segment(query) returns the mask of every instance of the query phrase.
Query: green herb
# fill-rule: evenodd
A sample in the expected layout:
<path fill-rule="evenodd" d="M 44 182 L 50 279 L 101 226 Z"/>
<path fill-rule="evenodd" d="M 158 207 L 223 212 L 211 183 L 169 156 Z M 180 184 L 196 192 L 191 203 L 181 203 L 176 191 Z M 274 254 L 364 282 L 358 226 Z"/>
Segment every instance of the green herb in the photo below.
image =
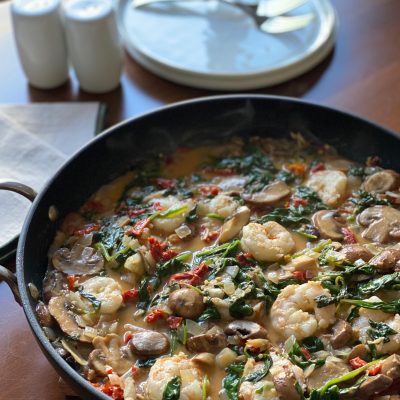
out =
<path fill-rule="evenodd" d="M 146 310 L 149 303 L 150 303 L 151 299 L 149 293 L 149 286 L 150 278 L 148 277 L 144 277 L 141 281 L 139 285 L 138 301 L 137 305 L 136 305 L 138 309 Z"/>
<path fill-rule="evenodd" d="M 186 320 L 185 318 L 177 330 L 177 336 L 179 341 L 184 345 L 186 345 L 188 337 L 188 333 Z"/>
<path fill-rule="evenodd" d="M 181 383 L 181 378 L 177 376 L 173 378 L 167 383 L 167 384 L 164 390 L 162 399 L 165 400 L 179 400 L 180 395 Z"/>
<path fill-rule="evenodd" d="M 288 353 L 289 359 L 295 364 L 301 368 L 304 369 L 310 365 L 315 364 L 316 367 L 323 365 L 326 361 L 323 359 L 318 359 L 310 358 L 306 357 L 304 348 L 302 352 L 302 347 L 294 338 L 293 343 L 291 348 Z M 314 337 L 311 341 L 314 346 L 319 346 L 319 343 L 314 339 L 318 339 Z"/>
<path fill-rule="evenodd" d="M 396 273 L 388 274 L 383 276 L 369 281 L 365 283 L 360 284 L 358 287 L 358 292 L 363 296 L 372 294 L 384 288 L 400 283 L 400 272 L 394 272 Z"/>
<path fill-rule="evenodd" d="M 157 359 L 155 358 L 149 358 L 147 359 L 138 359 L 135 364 L 136 367 L 139 368 L 149 368 L 154 365 Z"/>
<path fill-rule="evenodd" d="M 400 300 L 396 300 L 388 302 L 371 302 L 362 300 L 352 299 L 342 299 L 341 302 L 342 302 L 355 305 L 363 308 L 370 309 L 381 310 L 387 313 L 390 313 L 395 314 L 400 313 Z"/>
<path fill-rule="evenodd" d="M 324 347 L 322 341 L 317 337 L 309 337 L 302 340 L 302 346 L 306 348 L 309 352 L 313 353 L 319 351 L 324 350 Z"/>
<path fill-rule="evenodd" d="M 94 296 L 90 294 L 82 292 L 80 292 L 80 295 L 86 299 L 92 304 L 94 311 L 94 312 L 98 312 L 100 310 L 101 306 L 101 301 L 99 300 Z"/>
<path fill-rule="evenodd" d="M 377 205 L 391 205 L 387 200 L 378 198 L 374 193 L 363 190 L 358 190 L 360 191 L 355 192 L 351 198 L 349 198 L 349 202 L 351 202 L 354 206 L 354 213 L 357 214 L 361 213 L 365 209 Z"/>
<path fill-rule="evenodd" d="M 264 378 L 268 373 L 272 365 L 272 358 L 268 355 L 267 355 L 264 360 L 264 366 L 261 368 L 249 374 L 242 378 L 242 381 L 257 382 Z"/>
<path fill-rule="evenodd" d="M 197 210 L 197 204 L 193 209 L 189 211 L 188 215 L 186 217 L 186 221 L 189 222 L 194 222 L 198 219 Z"/>
<path fill-rule="evenodd" d="M 210 213 L 205 216 L 211 219 L 214 219 L 222 221 L 226 220 L 224 219 L 226 218 L 218 214 L 214 213 Z"/>
<path fill-rule="evenodd" d="M 296 179 L 296 175 L 293 173 L 288 171 L 282 170 L 276 174 L 275 179 L 281 181 L 288 183 L 293 183 Z"/>
<path fill-rule="evenodd" d="M 202 381 L 202 386 L 201 384 L 202 392 L 202 400 L 207 400 L 207 387 L 209 383 L 209 380 L 207 374 L 204 374 Z"/>
<path fill-rule="evenodd" d="M 238 299 L 232 303 L 229 308 L 230 315 L 235 318 L 239 318 L 239 319 L 243 318 L 247 316 L 251 316 L 252 315 L 254 311 L 252 306 L 244 301 L 244 299 Z"/>
<path fill-rule="evenodd" d="M 170 334 L 170 354 L 171 356 L 174 355 L 178 344 L 178 339 L 177 330 L 175 329 L 171 329 Z"/>
<path fill-rule="evenodd" d="M 95 248 L 100 251 L 107 262 L 109 262 L 111 259 L 111 257 L 106 247 L 102 242 L 99 242 L 95 244 Z"/>
<path fill-rule="evenodd" d="M 197 321 L 199 322 L 203 322 L 209 320 L 217 320 L 221 319 L 221 316 L 217 309 L 213 307 L 209 306 L 203 312 L 198 318 Z"/>
<path fill-rule="evenodd" d="M 386 324 L 381 322 L 375 322 L 371 320 L 369 320 L 369 325 L 370 323 L 371 328 L 367 330 L 367 334 L 370 339 L 374 341 L 378 339 L 383 338 L 385 343 L 390 341 L 390 340 L 388 336 L 396 334 L 397 332 L 391 328 Z"/>
<path fill-rule="evenodd" d="M 97 242 L 100 242 L 102 246 L 108 251 L 115 249 L 118 247 L 121 241 L 124 234 L 124 230 L 118 225 L 113 224 L 111 220 L 107 225 L 102 226 L 100 230 L 94 236 Z M 99 249 L 102 251 L 103 253 L 103 249 Z"/>
<path fill-rule="evenodd" d="M 346 320 L 348 321 L 346 322 L 352 322 L 355 318 L 359 317 L 359 307 L 353 307 L 350 311 L 350 312 Z"/>
<path fill-rule="evenodd" d="M 172 218 L 180 215 L 184 213 L 188 210 L 188 206 L 186 205 L 183 206 L 178 208 L 177 208 L 165 211 L 166 212 L 159 212 L 154 214 L 153 213 L 154 217 L 150 219 L 160 218 Z"/>
<path fill-rule="evenodd" d="M 243 373 L 244 369 L 244 363 L 232 363 L 225 369 L 226 375 L 222 383 L 225 390 L 227 396 L 229 400 L 239 400 L 238 393 L 239 388 L 241 381 L 241 377 Z"/>

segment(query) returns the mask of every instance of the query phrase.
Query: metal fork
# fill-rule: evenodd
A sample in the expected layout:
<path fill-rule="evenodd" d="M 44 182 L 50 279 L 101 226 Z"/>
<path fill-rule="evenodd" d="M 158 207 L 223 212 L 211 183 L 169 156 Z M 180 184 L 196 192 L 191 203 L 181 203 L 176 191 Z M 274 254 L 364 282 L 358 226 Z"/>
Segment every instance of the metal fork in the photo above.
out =
<path fill-rule="evenodd" d="M 217 0 L 221 2 L 238 8 L 251 17 L 259 29 L 267 33 L 282 33 L 297 30 L 306 26 L 316 17 L 311 13 L 294 16 L 285 16 L 281 15 L 301 6 L 309 0 L 261 0 L 255 3 L 246 3 L 236 0 Z M 137 8 L 157 3 L 176 3 L 180 2 L 185 3 L 199 0 L 133 0 L 134 7 Z"/>

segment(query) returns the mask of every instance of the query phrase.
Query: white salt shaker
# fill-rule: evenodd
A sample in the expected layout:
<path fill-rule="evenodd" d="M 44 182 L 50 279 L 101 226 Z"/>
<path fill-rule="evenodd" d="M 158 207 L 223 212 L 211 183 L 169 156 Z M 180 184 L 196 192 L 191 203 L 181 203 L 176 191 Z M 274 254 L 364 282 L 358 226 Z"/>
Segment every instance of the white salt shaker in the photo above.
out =
<path fill-rule="evenodd" d="M 103 93 L 113 90 L 119 85 L 122 66 L 122 48 L 118 32 L 113 2 L 109 0 L 68 0 L 63 3 L 63 8 L 67 41 L 68 49 L 71 61 L 83 90 L 93 93 Z"/>
<path fill-rule="evenodd" d="M 60 13 L 60 0 L 14 0 L 11 5 L 11 12 L 16 44 L 23 70 L 29 81 L 32 86 L 43 89 L 49 89 L 57 87 L 65 83 L 68 78 L 68 67 L 67 52 L 64 33 Z"/>

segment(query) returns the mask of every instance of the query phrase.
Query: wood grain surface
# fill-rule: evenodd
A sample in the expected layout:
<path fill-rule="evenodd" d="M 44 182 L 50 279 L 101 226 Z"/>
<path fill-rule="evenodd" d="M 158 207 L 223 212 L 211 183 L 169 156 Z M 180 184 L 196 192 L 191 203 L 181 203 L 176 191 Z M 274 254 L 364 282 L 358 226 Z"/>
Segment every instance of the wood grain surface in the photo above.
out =
<path fill-rule="evenodd" d="M 340 108 L 374 120 L 396 131 L 400 131 L 400 0 L 332 0 L 338 12 L 339 22 L 336 46 L 331 55 L 316 68 L 300 77 L 281 85 L 254 92 L 294 96 Z M 167 103 L 219 93 L 189 88 L 168 82 L 146 71 L 129 57 L 125 56 L 125 67 L 120 88 L 106 95 L 94 96 L 81 91 L 73 75 L 68 84 L 55 90 L 47 91 L 36 90 L 27 85 L 16 55 L 11 29 L 8 5 L 1 3 L 0 11 L 0 103 L 22 103 L 52 101 L 74 101 L 97 100 L 105 102 L 109 108 L 107 122 L 108 126 L 125 119 L 153 109 Z M 0 400 L 63 400 L 70 391 L 63 385 L 40 351 L 29 329 L 21 309 L 14 301 L 6 284 L 0 284 Z"/>

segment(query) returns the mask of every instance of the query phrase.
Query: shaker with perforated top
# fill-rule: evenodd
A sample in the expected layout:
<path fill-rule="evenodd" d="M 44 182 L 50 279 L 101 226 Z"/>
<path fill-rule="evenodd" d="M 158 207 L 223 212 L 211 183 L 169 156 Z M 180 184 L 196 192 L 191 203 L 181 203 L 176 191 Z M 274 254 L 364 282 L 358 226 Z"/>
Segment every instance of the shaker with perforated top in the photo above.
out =
<path fill-rule="evenodd" d="M 68 67 L 67 52 L 64 32 L 60 15 L 60 0 L 14 0 L 11 5 L 11 13 L 15 40 L 22 67 L 28 80 L 32 86 L 43 89 L 49 89 L 57 87 L 66 82 L 68 78 Z"/>
<path fill-rule="evenodd" d="M 71 61 L 74 68 L 82 89 L 92 93 L 102 93 L 110 91 L 118 87 L 122 68 L 122 48 L 118 32 L 114 8 L 112 0 L 66 0 L 63 4 L 63 9 L 68 49 Z"/>

